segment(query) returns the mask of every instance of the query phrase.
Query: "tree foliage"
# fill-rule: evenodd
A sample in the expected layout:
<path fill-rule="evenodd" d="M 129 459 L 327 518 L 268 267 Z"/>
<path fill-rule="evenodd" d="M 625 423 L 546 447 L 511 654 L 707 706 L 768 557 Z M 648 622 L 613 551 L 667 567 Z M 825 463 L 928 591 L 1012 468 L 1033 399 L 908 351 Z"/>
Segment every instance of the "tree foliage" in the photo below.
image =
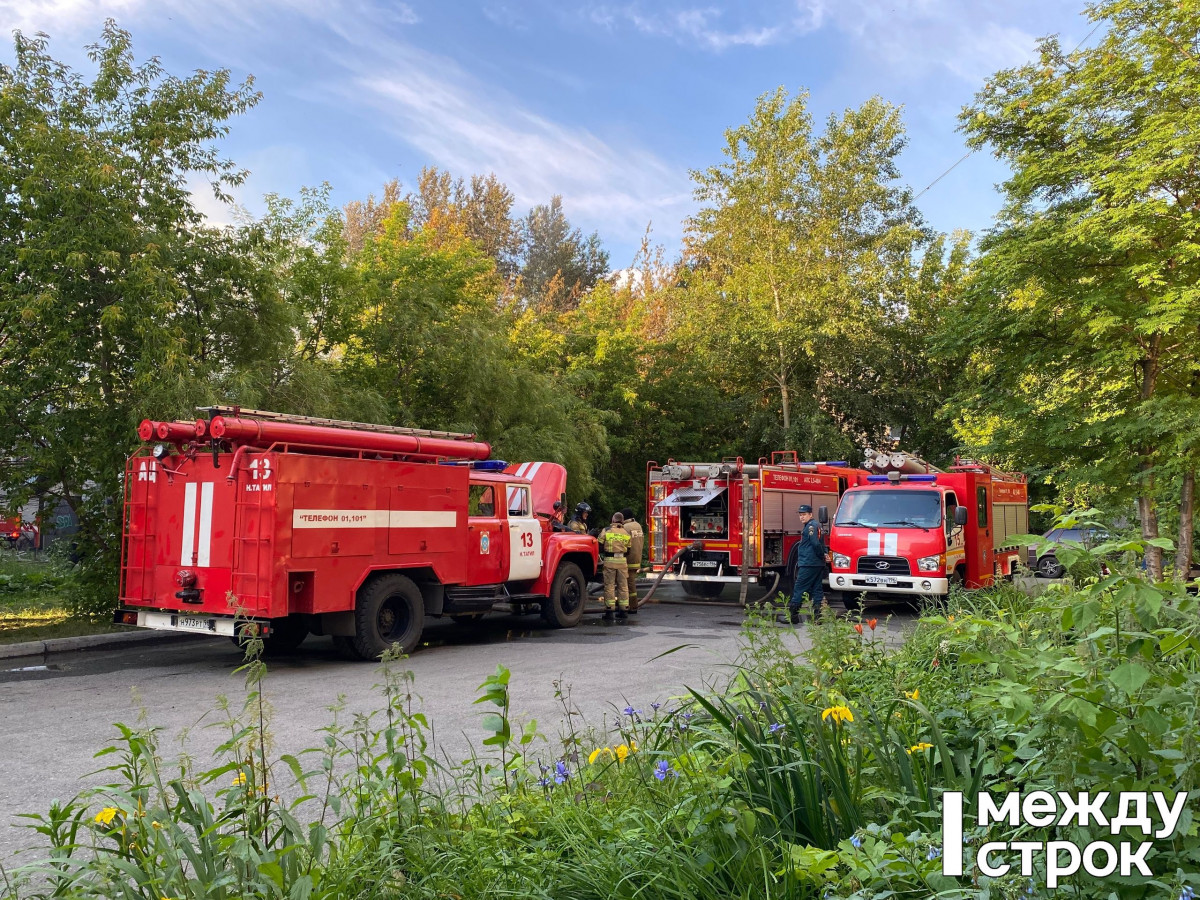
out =
<path fill-rule="evenodd" d="M 1108 0 L 1089 7 L 1089 17 L 1108 28 L 1096 47 L 1065 53 L 1054 37 L 1041 41 L 1037 61 L 996 74 L 961 119 L 972 146 L 988 146 L 1011 166 L 1014 175 L 1004 184 L 1006 205 L 994 231 L 984 238 L 970 297 L 950 322 L 952 339 L 970 350 L 970 378 L 958 401 L 965 411 L 960 431 L 976 445 L 1034 464 L 1041 473 L 1066 483 L 1090 481 L 1120 495 L 1136 495 L 1144 538 L 1158 538 L 1157 501 L 1161 480 L 1182 467 L 1188 483 L 1196 464 L 1200 382 L 1198 347 L 1200 252 L 1200 176 L 1194 167 L 1200 146 L 1198 43 L 1200 12 L 1194 5 L 1148 0 Z M 1161 571 L 1160 551 L 1152 545 L 1147 556 L 1153 572 Z M 1190 531 L 1180 541 L 1191 548 Z"/>

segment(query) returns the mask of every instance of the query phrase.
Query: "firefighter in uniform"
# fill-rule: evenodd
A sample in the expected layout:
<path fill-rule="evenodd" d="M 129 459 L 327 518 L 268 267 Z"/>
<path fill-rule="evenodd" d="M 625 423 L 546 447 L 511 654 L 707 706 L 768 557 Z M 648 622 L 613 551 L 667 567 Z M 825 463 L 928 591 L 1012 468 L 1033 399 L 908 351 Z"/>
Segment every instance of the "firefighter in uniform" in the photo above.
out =
<path fill-rule="evenodd" d="M 613 515 L 610 526 L 603 530 L 598 537 L 603 567 L 604 597 L 605 612 L 603 618 L 606 622 L 614 619 L 614 607 L 616 607 L 616 619 L 621 620 L 627 619 L 628 594 L 626 582 L 627 561 L 626 557 L 631 543 L 630 533 L 623 528 L 624 516 L 618 512 Z"/>
<path fill-rule="evenodd" d="M 588 533 L 587 517 L 591 510 L 590 505 L 585 502 L 581 502 L 576 506 L 573 517 L 567 522 L 567 528 L 572 531 L 577 533 L 584 534 Z"/>
<path fill-rule="evenodd" d="M 642 526 L 636 521 L 634 511 L 630 508 L 624 508 L 621 513 L 624 519 L 623 527 L 630 534 L 631 542 L 626 557 L 627 562 L 626 577 L 629 613 L 634 615 L 638 609 L 638 600 L 636 592 L 636 579 L 640 571 L 645 538 Z"/>
<path fill-rule="evenodd" d="M 825 573 L 825 566 L 828 549 L 823 542 L 819 526 L 814 520 L 811 505 L 800 505 L 798 511 L 802 527 L 802 536 L 796 552 L 796 563 L 794 587 L 789 606 L 789 619 L 791 624 L 799 623 L 800 607 L 806 594 L 811 599 L 814 616 L 818 614 L 824 601 L 822 584 Z"/>

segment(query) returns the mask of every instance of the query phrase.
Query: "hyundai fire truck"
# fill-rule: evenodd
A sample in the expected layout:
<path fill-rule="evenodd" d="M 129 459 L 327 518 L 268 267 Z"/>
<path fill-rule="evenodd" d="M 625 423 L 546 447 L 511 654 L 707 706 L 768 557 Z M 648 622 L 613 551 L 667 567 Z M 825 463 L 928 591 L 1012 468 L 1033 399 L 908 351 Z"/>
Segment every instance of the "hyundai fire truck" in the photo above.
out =
<path fill-rule="evenodd" d="M 490 458 L 490 446 L 471 435 L 326 420 L 215 406 L 206 421 L 142 422 L 138 435 L 147 443 L 128 459 L 125 474 L 119 624 L 237 637 L 252 622 L 270 649 L 291 649 L 310 633 L 330 635 L 346 655 L 373 660 L 394 644 L 411 653 L 419 641 L 426 615 L 476 619 L 502 600 L 521 612 L 537 609 L 552 627 L 570 627 L 579 623 L 599 558 L 595 539 L 558 529 L 567 470 L 549 461 L 511 465 Z"/>
<path fill-rule="evenodd" d="M 871 474 L 844 492 L 828 539 L 832 562 L 828 582 L 832 591 L 841 592 L 847 608 L 856 608 L 864 594 L 869 599 L 946 595 L 953 584 L 973 589 L 992 585 L 997 578 L 1015 574 L 1022 550 L 1009 536 L 1028 533 L 1028 495 L 1025 475 L 1002 471 L 973 460 L 959 459 L 946 471 L 904 453 L 868 452 L 864 466 Z"/>
<path fill-rule="evenodd" d="M 662 466 L 652 461 L 647 466 L 648 539 L 651 569 L 666 580 L 679 582 L 690 597 L 716 598 L 726 585 L 741 582 L 743 572 L 757 583 L 790 593 L 795 570 L 795 550 L 803 533 L 797 507 L 809 504 L 822 522 L 832 516 L 843 493 L 868 478 L 868 471 L 851 467 L 845 462 L 800 462 L 795 451 L 777 451 L 753 464 L 746 464 L 740 457 L 715 463 L 669 462 Z"/>

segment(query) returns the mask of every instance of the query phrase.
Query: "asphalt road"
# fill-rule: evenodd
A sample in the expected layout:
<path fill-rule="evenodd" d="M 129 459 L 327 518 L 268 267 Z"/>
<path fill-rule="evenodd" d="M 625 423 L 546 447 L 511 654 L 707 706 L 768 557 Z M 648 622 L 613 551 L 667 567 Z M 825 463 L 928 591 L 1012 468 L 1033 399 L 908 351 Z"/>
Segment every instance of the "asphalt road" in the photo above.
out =
<path fill-rule="evenodd" d="M 436 750 L 452 761 L 464 760 L 486 735 L 479 727 L 478 685 L 502 663 L 512 671 L 510 690 L 514 720 L 537 719 L 540 730 L 553 741 L 563 724 L 563 707 L 555 697 L 555 681 L 570 688 L 570 702 L 587 726 L 604 729 L 628 702 L 641 708 L 723 680 L 737 656 L 743 614 L 735 604 L 687 605 L 666 602 L 645 607 L 624 626 L 600 622 L 598 609 L 573 630 L 546 629 L 538 616 L 491 615 L 472 627 L 430 619 L 422 648 L 399 665 L 414 672 L 416 691 L 433 730 Z M 0 861 L 7 861 L 38 838 L 10 817 L 20 812 L 44 812 L 52 799 L 68 799 L 82 789 L 107 780 L 91 773 L 107 762 L 92 755 L 115 740 L 115 722 L 136 723 L 140 715 L 163 730 L 160 747 L 169 760 L 181 751 L 180 736 L 186 731 L 187 751 L 202 760 L 225 735 L 211 725 L 218 694 L 238 704 L 245 693 L 241 676 L 233 674 L 241 655 L 227 638 L 199 638 L 193 641 L 120 650 L 65 654 L 47 659 L 8 660 L 0 674 L 0 719 L 4 724 L 4 744 L 0 757 Z M 265 689 L 273 711 L 274 754 L 295 753 L 320 742 L 316 731 L 330 721 L 329 707 L 345 694 L 348 711 L 380 708 L 378 666 L 338 658 L 328 638 L 310 637 L 294 656 L 271 660 Z M 888 641 L 899 641 L 913 614 L 900 607 L 879 609 L 881 617 L 893 614 Z M 784 628 L 787 642 L 799 653 L 809 646 L 805 627 Z M 659 597 L 678 599 L 677 588 L 667 587 Z"/>

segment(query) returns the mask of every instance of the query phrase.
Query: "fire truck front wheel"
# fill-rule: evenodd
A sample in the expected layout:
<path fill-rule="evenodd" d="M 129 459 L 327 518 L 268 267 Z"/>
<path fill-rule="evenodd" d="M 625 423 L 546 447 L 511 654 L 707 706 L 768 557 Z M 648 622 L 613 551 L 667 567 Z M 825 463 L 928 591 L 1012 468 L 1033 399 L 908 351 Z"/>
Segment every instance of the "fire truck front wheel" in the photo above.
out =
<path fill-rule="evenodd" d="M 411 653 L 416 647 L 422 632 L 424 621 L 424 605 L 420 591 L 409 578 L 398 574 L 389 574 L 372 579 L 360 589 L 355 608 L 355 635 L 349 640 L 349 647 L 359 659 L 376 660 L 393 645 L 399 645 L 404 653 Z"/>
<path fill-rule="evenodd" d="M 564 562 L 558 566 L 548 599 L 542 603 L 542 616 L 547 623 L 556 628 L 574 627 L 581 620 L 588 594 L 586 582 L 582 571 L 578 565 L 572 562 Z"/>

